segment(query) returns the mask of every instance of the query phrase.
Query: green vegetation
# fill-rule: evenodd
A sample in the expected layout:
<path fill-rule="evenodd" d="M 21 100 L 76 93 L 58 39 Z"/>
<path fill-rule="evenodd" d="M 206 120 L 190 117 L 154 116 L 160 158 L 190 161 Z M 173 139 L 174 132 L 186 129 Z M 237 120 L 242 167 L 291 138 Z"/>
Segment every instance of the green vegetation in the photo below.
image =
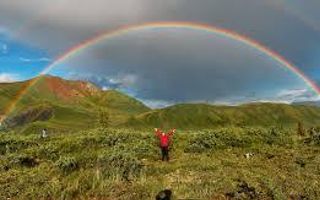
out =
<path fill-rule="evenodd" d="M 155 110 L 136 116 L 136 121 L 135 126 L 148 127 L 156 127 L 163 126 L 167 128 L 173 127 L 191 129 L 208 128 L 232 126 L 237 126 L 241 127 L 245 126 L 254 127 L 260 126 L 261 127 L 284 126 L 289 127 L 295 126 L 299 122 L 303 123 L 307 126 L 311 126 L 320 123 L 320 108 L 318 107 L 295 105 L 264 103 L 257 103 L 253 104 L 247 104 L 239 106 L 217 106 L 205 104 L 184 104 L 176 105 L 162 109 Z"/>
<path fill-rule="evenodd" d="M 77 130 L 91 128 L 97 125 L 101 111 L 102 110 L 106 113 L 113 113 L 109 117 L 109 126 L 117 126 L 123 123 L 137 114 L 149 111 L 150 109 L 140 102 L 133 98 L 114 90 L 103 91 L 94 85 L 88 82 L 76 81 L 70 81 L 62 79 L 58 77 L 46 76 L 41 76 L 28 90 L 24 90 L 31 84 L 32 80 L 24 82 L 5 84 L 0 84 L 0 117 L 5 114 L 6 124 L 7 128 L 17 128 L 21 131 L 32 129 L 38 130 L 45 127 L 63 130 Z M 9 113 L 4 113 L 15 99 L 19 99 L 13 110 Z M 20 99 L 21 92 L 23 94 Z"/>
<path fill-rule="evenodd" d="M 47 76 L 42 76 L 32 87 L 27 90 L 9 115 L 5 117 L 9 128 L 13 128 L 29 134 L 31 129 L 37 131 L 45 127 L 64 131 L 73 130 L 73 131 L 91 128 L 98 126 L 142 129 L 157 127 L 170 128 L 175 127 L 180 129 L 195 130 L 206 128 L 227 127 L 270 127 L 274 126 L 291 127 L 295 127 L 299 123 L 301 126 L 310 127 L 320 123 L 320 107 L 313 106 L 280 104 L 268 103 L 256 103 L 237 106 L 219 106 L 204 104 L 180 104 L 161 109 L 156 109 L 152 110 L 139 101 L 118 91 L 114 90 L 103 91 L 91 83 L 80 81 L 69 81 L 57 77 Z M 12 99 L 16 99 L 23 90 L 29 85 L 29 81 L 24 82 L 5 84 L 0 84 L 0 116 L 7 114 L 5 110 L 9 106 Z"/>
<path fill-rule="evenodd" d="M 90 83 L 79 81 L 68 81 L 57 77 L 43 76 L 29 90 L 25 91 L 30 82 L 0 84 L 0 117 L 7 115 L 5 111 L 23 90 L 24 94 L 2 124 L 0 132 L 0 199 L 149 199 L 153 199 L 159 191 L 167 188 L 172 189 L 175 199 L 317 199 L 320 195 L 318 184 L 320 176 L 320 128 L 310 128 L 320 124 L 320 107 L 265 103 L 259 103 L 236 106 L 216 106 L 205 104 L 183 104 L 152 110 L 137 100 L 115 90 L 103 91 Z M 161 162 L 157 139 L 151 131 L 154 127 L 171 128 L 179 128 L 170 151 L 172 160 L 168 163 Z M 49 129 L 49 138 L 40 138 L 42 128 Z"/>
<path fill-rule="evenodd" d="M 318 133 L 303 136 L 298 135 L 298 126 L 294 129 L 270 128 L 231 128 L 184 132 L 179 130 L 174 137 L 171 153 L 171 161 L 168 163 L 160 161 L 158 142 L 152 132 L 143 132 L 126 129 L 101 128 L 67 133 L 53 133 L 49 130 L 49 138 L 40 138 L 38 134 L 20 134 L 12 132 L 0 133 L 0 199 L 149 199 L 153 199 L 160 190 L 167 188 L 172 189 L 175 199 L 185 199 L 190 198 L 207 199 L 317 199 L 320 195 L 320 189 L 318 185 L 320 165 L 320 142 Z M 253 153 L 253 157 L 245 158 L 245 153 Z"/>

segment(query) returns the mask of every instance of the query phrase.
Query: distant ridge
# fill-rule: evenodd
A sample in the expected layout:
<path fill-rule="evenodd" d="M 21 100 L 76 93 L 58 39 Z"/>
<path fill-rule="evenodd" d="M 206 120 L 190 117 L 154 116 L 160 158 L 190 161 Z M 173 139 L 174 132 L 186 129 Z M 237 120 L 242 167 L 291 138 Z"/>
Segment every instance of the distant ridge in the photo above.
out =
<path fill-rule="evenodd" d="M 37 78 L 39 79 L 21 99 L 18 103 L 15 110 L 8 117 L 15 126 L 27 126 L 35 124 L 40 127 L 46 126 L 58 128 L 72 129 L 76 128 L 80 129 L 97 126 L 97 122 L 101 111 L 108 113 L 108 119 L 110 122 L 110 126 L 117 126 L 141 128 L 166 127 L 172 127 L 189 129 L 210 128 L 226 126 L 295 126 L 299 121 L 309 126 L 316 126 L 320 125 L 320 108 L 317 103 L 304 102 L 291 104 L 271 103 L 250 103 L 237 106 L 215 105 L 196 103 L 192 103 L 179 104 L 160 109 L 151 109 L 136 99 L 116 90 L 109 90 L 105 91 L 92 83 L 84 81 L 66 80 L 59 77 L 51 76 L 42 76 Z M 0 115 L 4 115 L 4 109 L 10 102 L 29 81 L 23 81 L 21 82 L 0 84 Z M 48 108 L 50 108 L 50 117 L 39 117 L 31 115 L 39 113 L 48 113 Z M 13 121 L 17 119 L 20 121 Z"/>
<path fill-rule="evenodd" d="M 320 107 L 320 101 L 304 101 L 302 102 L 294 102 L 291 104 L 296 105 L 302 105 L 311 106 L 315 106 Z"/>
<path fill-rule="evenodd" d="M 136 122 L 129 125 L 135 124 L 138 126 L 158 127 L 162 126 L 166 127 L 189 128 L 210 128 L 226 126 L 295 126 L 299 121 L 307 125 L 314 126 L 320 124 L 320 108 L 312 106 L 297 105 L 266 103 L 253 103 L 251 104 L 246 104 L 238 106 L 219 106 L 204 104 L 181 104 L 168 107 L 167 108 L 154 110 L 149 112 L 140 114 L 135 118 Z"/>

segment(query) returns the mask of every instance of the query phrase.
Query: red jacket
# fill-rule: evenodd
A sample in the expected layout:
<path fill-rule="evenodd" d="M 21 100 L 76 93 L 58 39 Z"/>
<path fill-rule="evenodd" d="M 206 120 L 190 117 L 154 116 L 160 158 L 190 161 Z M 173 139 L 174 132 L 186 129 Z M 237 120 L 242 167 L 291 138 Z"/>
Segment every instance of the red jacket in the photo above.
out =
<path fill-rule="evenodd" d="M 170 139 L 172 135 L 173 137 L 174 131 L 170 131 L 170 132 L 163 134 L 165 135 L 161 134 L 164 133 L 159 130 L 155 132 L 156 136 L 160 139 L 160 146 L 163 147 L 168 147 L 170 143 Z"/>

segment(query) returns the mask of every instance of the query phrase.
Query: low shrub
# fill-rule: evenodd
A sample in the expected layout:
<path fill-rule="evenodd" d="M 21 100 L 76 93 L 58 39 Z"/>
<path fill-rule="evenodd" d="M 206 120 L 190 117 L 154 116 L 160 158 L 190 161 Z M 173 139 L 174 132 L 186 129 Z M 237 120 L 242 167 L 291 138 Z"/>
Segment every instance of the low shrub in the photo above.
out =
<path fill-rule="evenodd" d="M 77 160 L 73 157 L 65 156 L 64 157 L 60 157 L 60 159 L 56 162 L 56 166 L 65 173 L 69 173 L 77 169 L 78 169 L 78 164 Z"/>
<path fill-rule="evenodd" d="M 221 130 L 219 131 L 204 132 L 196 134 L 195 134 L 189 139 L 188 144 L 185 149 L 186 154 L 187 153 L 200 153 L 213 150 L 221 149 L 229 147 L 244 147 L 252 145 L 252 141 L 250 137 L 238 135 L 237 133 L 230 131 L 225 130 Z"/>
<path fill-rule="evenodd" d="M 143 167 L 143 165 L 141 161 L 131 153 L 127 152 L 119 151 L 121 152 L 114 150 L 116 151 L 109 152 L 105 152 L 101 155 L 99 156 L 98 161 L 99 166 L 103 169 L 103 171 L 107 176 L 112 177 L 120 177 L 121 180 L 125 180 L 128 181 L 132 178 L 138 177 L 142 171 Z"/>

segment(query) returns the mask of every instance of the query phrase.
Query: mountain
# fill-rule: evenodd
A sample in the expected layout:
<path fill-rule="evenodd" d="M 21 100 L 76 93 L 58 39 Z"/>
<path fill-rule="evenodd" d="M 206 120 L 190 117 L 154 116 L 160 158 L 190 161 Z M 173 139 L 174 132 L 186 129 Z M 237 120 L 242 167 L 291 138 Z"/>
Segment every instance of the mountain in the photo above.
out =
<path fill-rule="evenodd" d="M 14 99 L 17 99 L 22 92 L 23 94 L 15 107 L 7 118 L 6 122 L 9 127 L 15 127 L 30 123 L 37 123 L 41 125 L 62 128 L 86 128 L 96 125 L 98 113 L 102 110 L 110 114 L 110 121 L 113 126 L 124 122 L 133 115 L 143 113 L 151 110 L 147 106 L 133 98 L 115 90 L 103 91 L 98 87 L 91 83 L 82 81 L 75 81 L 65 80 L 61 78 L 52 76 L 42 76 L 35 79 L 22 82 L 0 84 L 0 115 L 4 115 L 6 109 Z M 43 113 L 50 113 L 47 116 Z M 32 86 L 28 88 L 31 84 Z"/>
<path fill-rule="evenodd" d="M 134 125 L 144 127 L 163 127 L 168 128 L 172 127 L 181 128 L 209 128 L 227 126 L 290 126 L 295 125 L 299 122 L 302 122 L 307 125 L 316 125 L 320 124 L 320 108 L 311 106 L 290 105 L 286 104 L 260 103 L 255 103 L 253 104 L 247 104 L 239 106 L 217 106 L 205 104 L 184 104 L 176 105 L 162 109 L 150 111 L 136 116 L 134 120 L 127 122 L 130 126 Z"/>
<path fill-rule="evenodd" d="M 254 103 L 237 106 L 221 106 L 205 104 L 181 104 L 175 105 L 161 109 L 150 109 L 141 102 L 132 97 L 115 90 L 104 91 L 92 83 L 81 81 L 73 81 L 51 76 L 42 76 L 35 79 L 22 82 L 0 84 L 0 116 L 5 114 L 5 110 L 9 106 L 13 99 L 17 99 L 21 93 L 23 94 L 9 116 L 6 116 L 5 125 L 10 128 L 18 128 L 24 131 L 39 131 L 40 128 L 47 127 L 60 130 L 79 129 L 79 130 L 96 126 L 101 122 L 101 118 L 105 118 L 110 126 L 119 126 L 139 128 L 149 128 L 156 127 L 173 128 L 171 127 L 190 129 L 209 128 L 227 126 L 291 126 L 301 122 L 308 126 L 315 126 L 320 124 L 320 108 L 312 105 L 263 103 Z"/>
<path fill-rule="evenodd" d="M 315 106 L 320 107 L 320 101 L 304 101 L 302 102 L 294 102 L 291 104 L 296 105 L 302 105 L 311 106 Z"/>

